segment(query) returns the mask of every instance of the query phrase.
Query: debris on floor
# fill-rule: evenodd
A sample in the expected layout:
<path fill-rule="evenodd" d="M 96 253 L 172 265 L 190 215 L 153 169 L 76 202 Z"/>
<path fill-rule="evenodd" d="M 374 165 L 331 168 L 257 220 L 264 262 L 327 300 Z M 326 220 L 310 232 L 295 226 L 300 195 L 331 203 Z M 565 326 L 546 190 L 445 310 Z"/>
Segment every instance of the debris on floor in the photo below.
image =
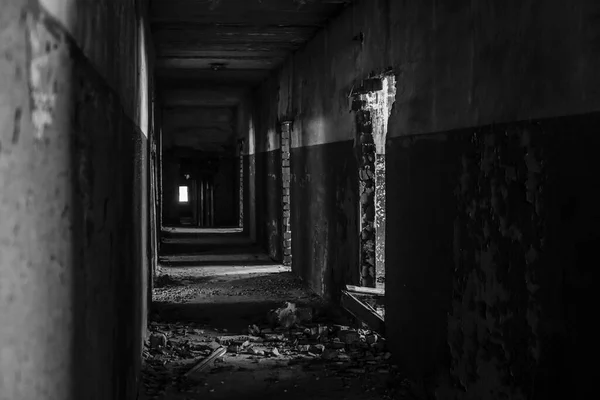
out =
<path fill-rule="evenodd" d="M 293 400 L 308 398 L 321 399 L 338 397 L 334 390 L 342 390 L 351 396 L 342 395 L 349 400 L 410 399 L 413 392 L 391 361 L 391 354 L 387 351 L 385 338 L 370 329 L 358 329 L 352 320 L 327 308 L 326 304 L 302 287 L 298 279 L 288 274 L 274 274 L 241 278 L 237 276 L 218 277 L 202 280 L 187 271 L 172 271 L 168 285 L 181 288 L 180 281 L 195 282 L 189 286 L 197 295 L 194 305 L 179 298 L 169 300 L 168 307 L 153 315 L 144 352 L 144 379 L 146 399 L 173 400 L 198 399 L 234 399 L 252 392 L 248 399 L 281 397 Z M 266 397 L 258 395 L 264 390 L 272 391 Z M 285 287 L 281 292 L 274 287 Z"/>
<path fill-rule="evenodd" d="M 394 372 L 394 367 L 388 363 L 392 354 L 386 351 L 385 340 L 375 332 L 341 325 L 310 322 L 309 313 L 288 301 L 283 307 L 271 311 L 267 317 L 268 323 L 260 327 L 255 324 L 248 326 L 246 334 L 216 335 L 219 333 L 206 334 L 203 330 L 184 324 L 164 324 L 152 323 L 149 329 L 153 331 L 149 338 L 145 352 L 146 360 L 146 387 L 149 398 L 156 398 L 163 393 L 169 385 L 185 385 L 185 379 L 198 374 L 207 373 L 220 366 L 214 361 L 227 353 L 227 357 L 245 357 L 257 362 L 263 359 L 278 358 L 285 359 L 288 364 L 305 364 L 307 369 L 312 364 L 322 364 L 328 373 L 340 376 L 351 376 L 371 374 L 388 374 Z"/>

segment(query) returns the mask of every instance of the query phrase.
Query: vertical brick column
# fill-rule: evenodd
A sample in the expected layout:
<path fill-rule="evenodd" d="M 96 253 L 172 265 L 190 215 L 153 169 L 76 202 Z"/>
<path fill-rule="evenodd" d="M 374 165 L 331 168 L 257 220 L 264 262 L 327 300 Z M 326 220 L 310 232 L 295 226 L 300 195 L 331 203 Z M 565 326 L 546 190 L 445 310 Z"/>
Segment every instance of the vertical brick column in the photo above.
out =
<path fill-rule="evenodd" d="M 244 225 L 243 220 L 244 222 L 244 161 L 243 156 L 244 142 L 243 138 L 238 141 L 239 149 L 239 222 L 238 224 L 241 229 Z"/>
<path fill-rule="evenodd" d="M 287 266 L 291 266 L 292 262 L 292 245 L 291 222 L 291 212 L 290 183 L 291 179 L 290 164 L 290 144 L 291 122 L 283 122 L 281 126 L 281 141 L 282 173 L 282 189 L 283 229 L 283 252 L 284 256 L 283 263 Z"/>
<path fill-rule="evenodd" d="M 374 140 L 373 140 L 371 115 L 369 111 L 360 106 L 365 102 L 358 98 L 355 100 L 359 105 L 356 116 L 357 131 L 359 136 L 359 155 L 358 159 L 359 169 L 360 218 L 360 246 L 361 286 L 372 287 L 376 285 L 375 278 L 376 274 L 375 267 L 375 160 L 376 154 Z"/>
<path fill-rule="evenodd" d="M 375 220 L 376 266 L 376 287 L 383 289 L 385 286 L 385 245 L 386 217 L 386 173 L 385 154 L 375 154 Z"/>

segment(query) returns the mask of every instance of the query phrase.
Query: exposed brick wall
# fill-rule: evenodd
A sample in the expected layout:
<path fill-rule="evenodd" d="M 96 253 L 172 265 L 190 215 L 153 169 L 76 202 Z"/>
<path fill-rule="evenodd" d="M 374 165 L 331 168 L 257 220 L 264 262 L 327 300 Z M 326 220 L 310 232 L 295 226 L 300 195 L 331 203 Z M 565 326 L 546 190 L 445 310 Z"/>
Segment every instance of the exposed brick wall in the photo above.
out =
<path fill-rule="evenodd" d="M 290 212 L 291 199 L 290 192 L 290 139 L 291 123 L 287 122 L 282 123 L 281 142 L 282 172 L 282 188 L 283 226 L 283 239 L 284 265 L 291 265 L 292 261 L 292 238 Z"/>
<path fill-rule="evenodd" d="M 385 285 L 385 249 L 386 245 L 385 241 L 386 223 L 386 171 L 385 154 L 375 154 L 375 220 L 374 218 L 375 225 L 376 261 L 375 265 L 376 273 L 376 287 L 383 288 Z"/>
<path fill-rule="evenodd" d="M 376 155 L 372 132 L 371 113 L 361 108 L 366 104 L 361 100 L 357 100 L 359 109 L 356 114 L 356 121 L 359 138 L 359 153 L 358 157 L 359 173 L 360 217 L 360 265 L 361 271 L 360 286 L 374 287 L 376 283 L 375 266 L 375 159 Z"/>
<path fill-rule="evenodd" d="M 238 197 L 239 201 L 239 227 L 243 229 L 244 223 L 244 158 L 243 156 L 244 140 L 240 138 L 239 143 L 239 193 Z"/>

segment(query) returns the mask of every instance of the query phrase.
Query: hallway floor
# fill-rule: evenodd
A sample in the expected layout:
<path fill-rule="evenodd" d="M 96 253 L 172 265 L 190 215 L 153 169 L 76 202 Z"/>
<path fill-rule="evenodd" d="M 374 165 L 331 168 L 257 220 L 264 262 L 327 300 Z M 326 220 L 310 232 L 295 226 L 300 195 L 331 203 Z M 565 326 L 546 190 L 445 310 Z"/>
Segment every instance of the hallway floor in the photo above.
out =
<path fill-rule="evenodd" d="M 340 311 L 325 304 L 319 297 L 305 289 L 301 281 L 293 276 L 288 268 L 278 265 L 244 266 L 195 266 L 160 267 L 158 281 L 154 291 L 154 301 L 150 324 L 150 336 L 144 352 L 144 371 L 145 399 L 185 399 L 344 399 L 351 400 L 416 398 L 411 387 L 387 361 L 390 355 L 385 349 L 385 340 L 366 330 L 352 328 L 353 324 Z M 194 366 L 206 359 L 211 360 L 204 369 L 189 374 Z"/>

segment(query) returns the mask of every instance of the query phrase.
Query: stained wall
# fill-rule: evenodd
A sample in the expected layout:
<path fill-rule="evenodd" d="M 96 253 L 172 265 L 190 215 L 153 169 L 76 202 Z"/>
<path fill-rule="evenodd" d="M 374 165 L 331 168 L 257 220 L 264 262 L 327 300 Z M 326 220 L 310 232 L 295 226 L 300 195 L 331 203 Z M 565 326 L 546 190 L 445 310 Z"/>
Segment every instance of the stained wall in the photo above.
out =
<path fill-rule="evenodd" d="M 350 106 L 352 91 L 371 75 L 392 71 L 396 77 L 396 99 L 389 122 L 386 149 L 386 324 L 389 343 L 398 362 L 439 399 L 518 398 L 544 398 L 557 393 L 569 397 L 582 397 L 590 380 L 581 343 L 592 324 L 585 316 L 591 302 L 591 266 L 581 258 L 600 243 L 595 227 L 598 184 L 591 171 L 597 143 L 597 117 L 600 106 L 598 87 L 600 4 L 592 0 L 562 1 L 450 1 L 358 1 L 335 19 L 261 86 L 257 95 L 277 104 L 268 115 L 256 115 L 262 128 L 256 142 L 273 143 L 278 122 L 284 119 L 294 118 L 291 155 L 294 270 L 324 297 L 336 299 L 344 283 L 358 284 L 358 175 L 355 119 Z"/>

